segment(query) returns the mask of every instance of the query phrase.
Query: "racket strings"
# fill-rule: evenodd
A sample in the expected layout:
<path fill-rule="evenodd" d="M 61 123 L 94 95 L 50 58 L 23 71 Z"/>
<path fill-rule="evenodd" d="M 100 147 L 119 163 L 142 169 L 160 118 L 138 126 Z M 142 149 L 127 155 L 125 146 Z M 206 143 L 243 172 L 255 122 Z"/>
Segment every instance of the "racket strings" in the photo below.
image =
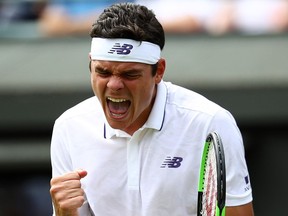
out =
<path fill-rule="evenodd" d="M 204 179 L 203 191 L 202 208 L 202 215 L 205 216 L 214 216 L 215 214 L 216 205 L 217 199 L 217 170 L 215 152 L 212 144 L 210 144 L 208 153 L 207 155 L 205 172 Z"/>

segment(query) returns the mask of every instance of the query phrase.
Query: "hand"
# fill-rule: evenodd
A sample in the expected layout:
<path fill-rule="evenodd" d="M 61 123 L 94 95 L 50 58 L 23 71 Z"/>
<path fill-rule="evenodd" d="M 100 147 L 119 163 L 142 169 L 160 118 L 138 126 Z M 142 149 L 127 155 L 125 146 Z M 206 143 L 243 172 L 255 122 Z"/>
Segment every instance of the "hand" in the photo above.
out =
<path fill-rule="evenodd" d="M 78 215 L 77 210 L 80 206 L 81 207 L 85 200 L 84 195 L 84 191 L 81 187 L 81 182 L 79 181 L 87 175 L 87 171 L 83 170 L 76 170 L 78 171 L 71 172 L 58 177 L 52 178 L 50 184 L 51 184 L 50 191 L 51 196 L 55 210 L 56 215 L 59 216 L 76 216 Z"/>

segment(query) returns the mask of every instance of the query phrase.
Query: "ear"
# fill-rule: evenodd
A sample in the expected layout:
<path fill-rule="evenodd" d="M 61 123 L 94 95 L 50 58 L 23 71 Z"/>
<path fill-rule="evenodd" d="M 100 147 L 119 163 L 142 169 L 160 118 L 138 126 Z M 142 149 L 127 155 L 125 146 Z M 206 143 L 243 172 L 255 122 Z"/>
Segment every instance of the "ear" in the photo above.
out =
<path fill-rule="evenodd" d="M 91 53 L 88 54 L 89 62 L 89 70 L 91 74 L 91 60 L 92 62 L 91 57 Z"/>
<path fill-rule="evenodd" d="M 155 80 L 156 84 L 160 83 L 164 75 L 165 70 L 166 66 L 166 62 L 164 58 L 162 58 L 158 61 L 158 65 L 155 77 Z"/>
<path fill-rule="evenodd" d="M 91 59 L 89 62 L 89 70 L 91 74 Z"/>

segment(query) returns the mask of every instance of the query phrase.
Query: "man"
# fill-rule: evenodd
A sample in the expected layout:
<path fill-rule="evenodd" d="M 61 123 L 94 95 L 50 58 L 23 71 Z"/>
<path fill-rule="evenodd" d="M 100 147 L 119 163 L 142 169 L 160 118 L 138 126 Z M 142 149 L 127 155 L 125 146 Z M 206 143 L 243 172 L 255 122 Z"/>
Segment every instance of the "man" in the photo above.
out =
<path fill-rule="evenodd" d="M 93 26 L 90 34 L 92 38 L 90 61 L 91 84 L 96 97 L 89 98 L 67 111 L 56 120 L 53 131 L 51 150 L 53 174 L 50 191 L 54 208 L 54 214 L 58 216 L 68 215 L 79 216 L 90 215 L 113 216 L 117 215 L 126 216 L 195 216 L 197 207 L 197 190 L 200 161 L 205 139 L 209 132 L 216 131 L 221 135 L 225 149 L 227 173 L 227 216 L 253 216 L 252 195 L 245 159 L 241 135 L 233 118 L 229 112 L 198 94 L 162 80 L 165 69 L 165 61 L 160 55 L 165 43 L 164 30 L 152 12 L 143 6 L 130 3 L 114 4 L 104 11 Z"/>
<path fill-rule="evenodd" d="M 41 15 L 39 19 L 39 24 L 40 30 L 42 35 L 46 37 L 54 37 L 76 35 L 86 35 L 89 31 L 91 27 L 91 23 L 103 10 L 105 8 L 113 3 L 118 2 L 124 2 L 124 0 L 99 0 L 95 1 L 89 0 L 49 0 Z"/>

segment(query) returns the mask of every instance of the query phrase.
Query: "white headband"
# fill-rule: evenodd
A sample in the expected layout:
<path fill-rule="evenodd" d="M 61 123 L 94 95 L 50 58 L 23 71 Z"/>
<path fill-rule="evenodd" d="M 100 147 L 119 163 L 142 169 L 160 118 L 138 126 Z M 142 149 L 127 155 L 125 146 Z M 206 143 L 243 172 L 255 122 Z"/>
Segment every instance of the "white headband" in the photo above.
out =
<path fill-rule="evenodd" d="M 149 64 L 153 64 L 157 63 L 160 58 L 161 51 L 159 46 L 155 44 L 146 41 L 142 41 L 142 42 L 129 39 L 125 39 L 119 38 L 120 39 L 96 38 L 92 38 L 91 51 L 90 55 L 92 60 L 106 60 L 110 61 L 131 62 L 136 62 Z"/>

